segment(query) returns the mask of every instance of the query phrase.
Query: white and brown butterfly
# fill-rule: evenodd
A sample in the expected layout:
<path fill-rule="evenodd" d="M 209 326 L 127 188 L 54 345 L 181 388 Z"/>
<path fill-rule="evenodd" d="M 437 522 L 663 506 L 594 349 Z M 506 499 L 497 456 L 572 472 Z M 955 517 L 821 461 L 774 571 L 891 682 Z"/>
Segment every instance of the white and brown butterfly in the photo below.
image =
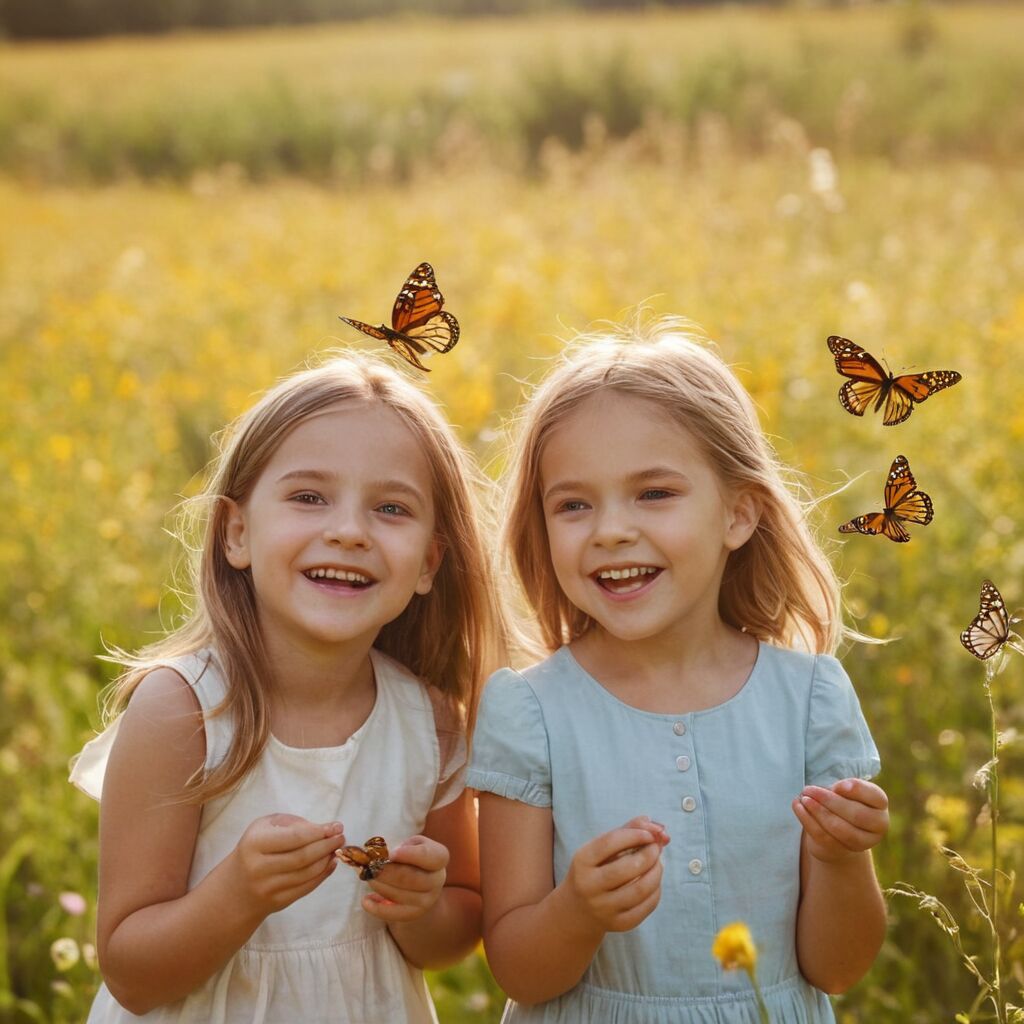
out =
<path fill-rule="evenodd" d="M 931 522 L 934 512 L 930 495 L 916 489 L 916 482 L 905 457 L 899 454 L 893 462 L 884 487 L 884 511 L 860 515 L 839 527 L 841 533 L 881 534 L 896 542 L 907 542 L 911 537 L 903 525 L 904 521 L 924 526 Z"/>
<path fill-rule="evenodd" d="M 344 846 L 335 854 L 342 862 L 359 870 L 360 879 L 364 881 L 375 879 L 382 869 L 390 862 L 387 844 L 383 837 L 375 836 L 366 840 L 362 846 Z"/>
<path fill-rule="evenodd" d="M 981 660 L 986 660 L 994 656 L 1007 644 L 1024 655 L 1024 640 L 1010 628 L 1021 620 L 1018 616 L 1010 616 L 998 590 L 991 581 L 986 579 L 982 583 L 980 597 L 980 610 L 967 628 L 962 631 L 960 638 L 963 645 L 971 654 Z"/>
<path fill-rule="evenodd" d="M 390 328 L 382 323 L 376 326 L 343 316 L 339 318 L 367 335 L 384 341 L 412 365 L 425 372 L 430 371 L 418 358 L 432 352 L 445 353 L 452 349 L 459 340 L 460 329 L 457 317 L 442 309 L 444 299 L 436 284 L 434 269 L 428 262 L 419 264 L 405 282 L 394 303 Z"/>
<path fill-rule="evenodd" d="M 875 412 L 884 407 L 883 425 L 897 425 L 911 416 L 915 403 L 921 403 L 933 394 L 958 383 L 962 378 L 960 373 L 950 370 L 937 370 L 911 374 L 896 375 L 885 370 L 875 358 L 859 345 L 843 337 L 831 336 L 826 341 L 834 357 L 836 369 L 843 376 L 850 378 L 839 390 L 839 399 L 844 408 L 853 415 L 862 416 L 873 401 Z"/>

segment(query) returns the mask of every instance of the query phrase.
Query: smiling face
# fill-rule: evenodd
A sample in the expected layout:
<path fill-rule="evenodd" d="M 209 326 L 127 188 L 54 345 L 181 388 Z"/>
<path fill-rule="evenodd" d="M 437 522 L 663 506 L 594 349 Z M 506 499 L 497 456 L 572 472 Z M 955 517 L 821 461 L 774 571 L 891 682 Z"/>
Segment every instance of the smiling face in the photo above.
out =
<path fill-rule="evenodd" d="M 726 496 L 714 469 L 691 434 L 663 413 L 655 403 L 612 391 L 585 400 L 553 430 L 540 459 L 541 495 L 552 561 L 559 584 L 567 598 L 612 637 L 624 641 L 664 641 L 680 630 L 710 629 L 719 623 L 718 601 L 721 579 L 729 552 L 743 545 L 757 523 L 753 502 L 746 496 Z"/>
<path fill-rule="evenodd" d="M 345 644 L 371 645 L 381 627 L 399 616 L 415 595 L 429 592 L 443 552 L 436 537 L 429 464 L 408 427 L 394 411 L 379 403 L 346 402 L 326 409 L 300 422 L 283 440 L 264 467 L 250 495 L 239 505 L 232 504 L 226 528 L 225 554 L 233 568 L 251 570 L 261 630 L 269 647 L 281 644 L 311 650 Z"/>

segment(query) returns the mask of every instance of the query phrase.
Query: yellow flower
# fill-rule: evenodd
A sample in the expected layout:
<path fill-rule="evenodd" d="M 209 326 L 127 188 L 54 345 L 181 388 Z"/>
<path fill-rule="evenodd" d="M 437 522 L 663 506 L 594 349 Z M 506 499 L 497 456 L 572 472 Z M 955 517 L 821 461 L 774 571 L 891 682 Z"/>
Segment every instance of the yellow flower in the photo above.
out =
<path fill-rule="evenodd" d="M 725 970 L 743 969 L 752 974 L 756 966 L 757 951 L 748 927 L 742 922 L 735 922 L 722 928 L 717 935 L 712 946 L 712 953 Z"/>

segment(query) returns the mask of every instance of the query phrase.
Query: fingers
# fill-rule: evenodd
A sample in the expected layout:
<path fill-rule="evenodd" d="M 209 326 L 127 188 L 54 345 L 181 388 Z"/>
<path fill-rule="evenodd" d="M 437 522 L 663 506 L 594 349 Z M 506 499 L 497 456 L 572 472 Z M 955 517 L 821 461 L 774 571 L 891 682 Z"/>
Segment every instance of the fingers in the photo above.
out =
<path fill-rule="evenodd" d="M 340 838 L 343 843 L 344 831 L 340 822 L 332 822 L 325 824 L 317 824 L 293 815 L 275 814 L 255 821 L 246 831 L 263 853 L 280 853 L 302 849 L 320 840 L 328 841 L 332 838 Z"/>
<path fill-rule="evenodd" d="M 657 844 L 656 830 L 649 827 L 634 827 L 624 826 L 603 834 L 581 847 L 577 854 L 584 863 L 592 867 L 605 864 L 626 853 L 653 843 Z"/>
<path fill-rule="evenodd" d="M 888 801 L 884 792 L 878 787 L 863 780 L 848 779 L 835 784 L 831 789 L 814 786 L 805 787 L 800 798 L 806 797 L 858 828 L 868 832 L 885 831 L 888 823 Z"/>
<path fill-rule="evenodd" d="M 888 809 L 888 799 L 886 793 L 878 786 L 870 781 L 857 778 L 850 778 L 838 781 L 831 787 L 831 791 L 874 808 L 884 810 Z"/>
<path fill-rule="evenodd" d="M 449 860 L 449 852 L 445 846 L 424 836 L 417 835 L 406 840 L 393 850 L 390 854 L 391 864 L 408 864 L 426 871 L 434 871 L 446 868 Z"/>
<path fill-rule="evenodd" d="M 876 846 L 887 829 L 888 816 L 886 811 L 872 809 L 866 810 L 861 806 L 860 810 L 842 805 L 850 802 L 834 803 L 830 806 L 805 792 L 793 802 L 793 809 L 809 837 L 823 854 L 831 849 L 837 852 L 862 852 Z M 824 791 L 836 801 L 842 801 L 829 791 Z M 843 814 L 848 814 L 857 820 L 851 820 Z"/>

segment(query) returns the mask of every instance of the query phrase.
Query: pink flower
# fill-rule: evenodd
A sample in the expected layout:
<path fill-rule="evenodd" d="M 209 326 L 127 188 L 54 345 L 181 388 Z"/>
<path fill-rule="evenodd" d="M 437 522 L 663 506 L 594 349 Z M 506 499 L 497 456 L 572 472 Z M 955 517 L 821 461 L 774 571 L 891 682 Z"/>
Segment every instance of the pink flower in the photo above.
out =
<path fill-rule="evenodd" d="M 61 907 L 69 914 L 73 916 L 81 916 L 87 911 L 87 903 L 84 897 L 76 892 L 66 891 L 59 894 L 58 900 Z"/>

